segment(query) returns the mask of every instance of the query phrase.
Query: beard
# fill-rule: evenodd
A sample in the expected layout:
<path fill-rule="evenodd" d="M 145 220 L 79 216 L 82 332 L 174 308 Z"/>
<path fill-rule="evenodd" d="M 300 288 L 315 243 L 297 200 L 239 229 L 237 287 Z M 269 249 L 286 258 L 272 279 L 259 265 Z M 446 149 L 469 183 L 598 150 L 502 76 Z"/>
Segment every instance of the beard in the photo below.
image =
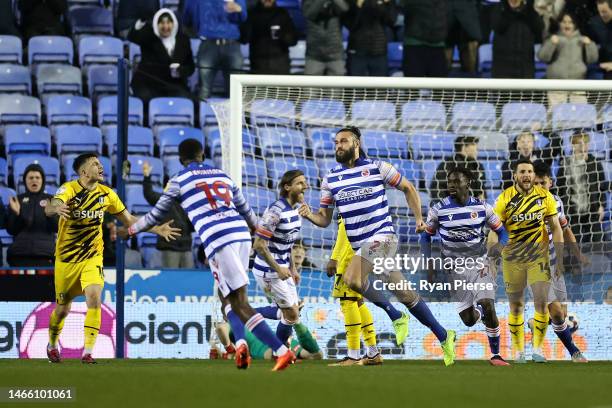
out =
<path fill-rule="evenodd" d="M 336 155 L 335 155 L 337 163 L 345 164 L 347 163 L 354 157 L 355 153 L 355 148 L 352 149 L 347 151 L 341 152 L 336 151 Z"/>

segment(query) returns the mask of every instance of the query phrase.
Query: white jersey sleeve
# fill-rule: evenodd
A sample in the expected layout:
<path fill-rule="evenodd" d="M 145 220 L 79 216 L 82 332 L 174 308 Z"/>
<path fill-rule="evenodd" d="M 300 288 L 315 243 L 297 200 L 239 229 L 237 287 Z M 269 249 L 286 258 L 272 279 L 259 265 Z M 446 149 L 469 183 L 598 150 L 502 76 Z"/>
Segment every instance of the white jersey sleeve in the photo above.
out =
<path fill-rule="evenodd" d="M 332 208 L 334 205 L 334 198 L 330 188 L 328 184 L 328 176 L 326 175 L 323 180 L 321 185 L 320 202 L 320 208 Z"/>
<path fill-rule="evenodd" d="M 484 204 L 485 210 L 486 223 L 491 229 L 495 231 L 499 230 L 502 226 L 503 225 L 500 218 L 498 216 L 491 205 L 485 202 Z"/>
<path fill-rule="evenodd" d="M 378 168 L 383 179 L 385 186 L 389 186 L 395 188 L 399 186 L 402 180 L 402 176 L 400 172 L 391 164 L 387 162 L 381 161 L 375 161 Z"/>
<path fill-rule="evenodd" d="M 426 231 L 428 234 L 433 236 L 437 233 L 439 226 L 438 213 L 439 205 L 437 204 L 431 207 L 430 206 L 428 213 L 426 223 Z"/>

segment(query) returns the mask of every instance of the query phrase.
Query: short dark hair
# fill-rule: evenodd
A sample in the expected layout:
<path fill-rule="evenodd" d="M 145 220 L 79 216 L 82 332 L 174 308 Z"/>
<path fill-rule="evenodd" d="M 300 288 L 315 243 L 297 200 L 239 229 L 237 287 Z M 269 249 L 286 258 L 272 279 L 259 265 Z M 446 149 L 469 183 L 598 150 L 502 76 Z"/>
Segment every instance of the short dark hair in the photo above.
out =
<path fill-rule="evenodd" d="M 465 146 L 473 144 L 477 144 L 479 143 L 479 139 L 477 137 L 473 136 L 460 136 L 455 139 L 454 146 L 455 153 L 456 152 L 458 152 Z"/>
<path fill-rule="evenodd" d="M 550 167 L 545 162 L 541 161 L 535 161 L 537 162 L 533 163 L 534 168 L 534 172 L 537 177 L 547 177 L 552 178 L 552 175 Z"/>
<path fill-rule="evenodd" d="M 79 155 L 74 159 L 72 168 L 77 175 L 78 177 L 80 168 L 91 158 L 97 158 L 98 154 L 94 152 L 86 152 L 88 153 L 83 153 Z"/>
<path fill-rule="evenodd" d="M 535 171 L 535 167 L 534 164 L 530 159 L 526 158 L 521 158 L 517 160 L 512 164 L 512 171 L 515 172 L 520 164 L 531 164 Z"/>
<path fill-rule="evenodd" d="M 183 141 L 179 144 L 178 148 L 179 158 L 182 163 L 186 162 L 199 160 L 203 155 L 203 147 L 200 141 L 191 138 Z"/>
<path fill-rule="evenodd" d="M 284 188 L 286 185 L 291 184 L 294 179 L 300 176 L 304 175 L 303 171 L 298 169 L 293 169 L 295 170 L 290 170 L 284 173 L 280 180 L 278 185 L 279 191 L 281 197 L 285 197 L 287 196 L 287 192 Z"/>
<path fill-rule="evenodd" d="M 458 173 L 464 175 L 464 176 L 468 181 L 468 182 L 473 180 L 474 176 L 472 171 L 465 167 L 461 166 L 453 166 L 455 167 L 451 167 L 447 174 L 447 177 L 450 177 L 451 174 Z"/>

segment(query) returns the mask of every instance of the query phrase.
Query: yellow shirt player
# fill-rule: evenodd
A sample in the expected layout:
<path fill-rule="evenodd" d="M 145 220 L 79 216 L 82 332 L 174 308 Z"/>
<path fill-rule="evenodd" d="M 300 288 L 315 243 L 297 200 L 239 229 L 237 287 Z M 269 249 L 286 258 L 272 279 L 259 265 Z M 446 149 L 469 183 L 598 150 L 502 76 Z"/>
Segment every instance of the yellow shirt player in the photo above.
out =
<path fill-rule="evenodd" d="M 514 186 L 504 190 L 497 200 L 494 210 L 504 224 L 509 236 L 508 244 L 502 251 L 502 265 L 504 282 L 510 305 L 510 311 L 508 322 L 514 350 L 518 352 L 516 363 L 525 363 L 524 344 L 524 290 L 529 283 L 533 292 L 535 315 L 534 313 L 533 360 L 537 362 L 545 362 L 541 349 L 549 321 L 547 304 L 551 278 L 549 255 L 547 223 L 551 231 L 554 243 L 560 255 L 563 251 L 563 233 L 558 219 L 556 201 L 550 192 L 539 186 L 534 185 L 535 176 L 533 163 L 526 159 L 520 159 L 514 165 Z M 556 273 L 562 273 L 563 269 L 562 256 L 557 256 Z M 489 238 L 495 238 L 490 233 Z"/>
<path fill-rule="evenodd" d="M 73 168 L 79 179 L 67 182 L 60 187 L 51 201 L 45 208 L 46 216 L 60 216 L 55 256 L 55 277 L 56 307 L 50 318 L 49 329 L 49 343 L 47 347 L 47 354 L 50 361 L 57 364 L 61 361 L 58 340 L 63 327 L 65 318 L 70 311 L 72 300 L 77 296 L 85 294 L 87 311 L 84 323 L 85 344 L 82 363 L 95 364 L 92 353 L 101 322 L 101 294 L 104 283 L 102 223 L 106 212 L 117 217 L 124 225 L 130 225 L 138 221 L 127 210 L 115 192 L 110 187 L 100 184 L 103 179 L 103 167 L 95 153 L 84 153 L 75 158 Z M 180 234 L 180 229 L 170 227 L 168 223 L 150 230 L 170 241 Z"/>
<path fill-rule="evenodd" d="M 344 366 L 355 365 L 382 365 L 382 358 L 376 346 L 376 334 L 371 313 L 363 300 L 362 295 L 349 288 L 342 278 L 345 271 L 354 255 L 354 252 L 347 237 L 344 222 L 339 216 L 337 238 L 327 268 L 327 275 L 334 278 L 332 296 L 339 299 L 345 322 L 348 354 L 344 359 L 332 365 Z M 408 316 L 400 312 L 387 300 L 374 303 L 383 309 L 391 318 L 396 335 L 396 340 L 398 345 L 403 343 L 408 333 Z M 368 349 L 365 359 L 361 359 L 360 346 L 360 332 Z"/>

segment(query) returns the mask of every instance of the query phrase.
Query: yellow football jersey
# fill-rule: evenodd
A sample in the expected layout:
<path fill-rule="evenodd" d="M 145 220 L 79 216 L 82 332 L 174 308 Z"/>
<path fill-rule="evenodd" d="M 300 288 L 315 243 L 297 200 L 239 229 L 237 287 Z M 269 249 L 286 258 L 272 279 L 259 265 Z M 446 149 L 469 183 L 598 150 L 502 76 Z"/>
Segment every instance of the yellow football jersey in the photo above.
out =
<path fill-rule="evenodd" d="M 557 215 L 557 205 L 552 193 L 536 185 L 530 194 L 524 196 L 513 185 L 502 192 L 495 204 L 494 210 L 504 224 L 509 236 L 509 250 L 504 250 L 504 254 L 509 256 L 509 260 L 523 258 L 525 255 L 529 260 L 547 253 L 548 235 L 545 223 L 545 217 Z M 520 247 L 522 251 L 516 251 Z"/>
<path fill-rule="evenodd" d="M 71 214 L 67 221 L 60 217 L 55 257 L 62 262 L 76 263 L 81 262 L 97 256 L 103 257 L 103 242 L 102 225 L 105 212 L 110 212 L 113 216 L 125 211 L 125 207 L 117 195 L 110 187 L 99 184 L 93 191 L 89 191 L 80 184 L 78 180 L 73 180 L 62 185 L 57 191 L 54 198 L 60 200 L 69 206 Z"/>

